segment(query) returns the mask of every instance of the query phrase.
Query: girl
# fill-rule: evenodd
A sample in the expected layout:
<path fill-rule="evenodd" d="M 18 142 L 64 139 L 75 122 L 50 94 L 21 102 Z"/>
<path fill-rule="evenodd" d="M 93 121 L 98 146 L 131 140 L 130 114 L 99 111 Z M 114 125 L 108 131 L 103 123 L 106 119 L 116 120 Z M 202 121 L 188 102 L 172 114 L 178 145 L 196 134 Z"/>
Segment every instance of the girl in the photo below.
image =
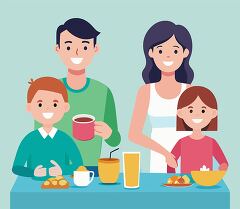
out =
<path fill-rule="evenodd" d="M 145 36 L 143 45 L 146 62 L 142 75 L 145 84 L 139 90 L 137 96 L 129 132 L 129 139 L 138 144 L 151 150 L 150 165 L 150 172 L 159 173 L 167 173 L 167 166 L 166 161 L 171 166 L 176 167 L 177 164 L 173 156 L 170 152 L 177 141 L 180 138 L 188 134 L 185 132 L 176 132 L 176 114 L 178 98 L 185 89 L 189 87 L 193 79 L 193 71 L 190 66 L 189 63 L 192 51 L 192 40 L 188 31 L 184 26 L 175 24 L 169 21 L 162 21 L 153 25 L 148 31 Z M 147 114 L 150 120 L 152 128 L 151 136 L 149 137 L 143 133 L 143 129 Z"/>
<path fill-rule="evenodd" d="M 218 161 L 219 165 L 219 170 L 226 170 L 228 167 L 228 162 L 224 154 L 216 141 L 212 138 L 204 135 L 203 131 L 217 131 L 217 102 L 215 97 L 213 93 L 208 89 L 204 87 L 199 86 L 195 86 L 190 88 L 183 92 L 178 102 L 177 113 L 177 131 L 192 130 L 192 134 L 181 139 L 177 143 L 173 149 L 172 154 L 176 157 L 176 161 L 181 156 L 181 173 L 191 173 L 192 170 L 199 170 L 206 167 L 212 170 L 213 166 L 213 156 Z M 175 172 L 175 168 L 168 167 L 168 172 Z"/>

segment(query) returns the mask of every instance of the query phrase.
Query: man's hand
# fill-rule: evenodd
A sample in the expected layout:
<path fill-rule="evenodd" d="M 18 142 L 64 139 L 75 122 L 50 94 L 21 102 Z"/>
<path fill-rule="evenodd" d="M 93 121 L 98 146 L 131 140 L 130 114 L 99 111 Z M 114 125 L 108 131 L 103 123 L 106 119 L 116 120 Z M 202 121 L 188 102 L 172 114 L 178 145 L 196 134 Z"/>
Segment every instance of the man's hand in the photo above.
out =
<path fill-rule="evenodd" d="M 42 177 L 46 176 L 46 168 L 42 168 L 44 167 L 41 165 L 40 165 L 36 167 L 34 171 L 34 176 L 38 177 Z"/>
<path fill-rule="evenodd" d="M 53 160 L 49 161 L 54 165 L 53 167 L 49 168 L 49 175 L 52 176 L 61 176 L 62 174 L 62 170 L 60 166 Z"/>
<path fill-rule="evenodd" d="M 96 121 L 95 124 L 95 128 L 94 126 L 95 131 L 95 135 L 97 135 L 101 136 L 104 140 L 109 138 L 110 137 L 112 133 L 112 129 L 104 122 L 100 121 Z"/>
<path fill-rule="evenodd" d="M 177 168 L 178 165 L 175 159 L 175 157 L 172 153 L 168 153 L 165 155 L 166 161 L 166 162 L 169 166 L 173 168 Z"/>

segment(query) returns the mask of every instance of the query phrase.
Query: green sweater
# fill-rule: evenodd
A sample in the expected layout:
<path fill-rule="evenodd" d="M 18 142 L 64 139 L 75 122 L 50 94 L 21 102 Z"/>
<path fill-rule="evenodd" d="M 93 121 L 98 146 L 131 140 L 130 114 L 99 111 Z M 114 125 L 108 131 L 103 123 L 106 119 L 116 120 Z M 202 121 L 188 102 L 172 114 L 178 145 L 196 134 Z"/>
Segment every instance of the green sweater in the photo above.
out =
<path fill-rule="evenodd" d="M 70 135 L 73 139 L 72 132 L 72 117 L 78 114 L 89 114 L 95 116 L 96 121 L 103 121 L 111 127 L 112 131 L 112 135 L 108 139 L 104 140 L 99 136 L 95 136 L 94 139 L 87 141 L 74 140 L 82 156 L 84 166 L 97 166 L 101 153 L 102 141 L 113 147 L 118 146 L 121 140 L 121 137 L 118 128 L 116 114 L 115 105 L 112 93 L 108 87 L 98 81 L 88 78 L 86 84 L 83 88 L 79 90 L 75 90 L 68 86 L 65 78 L 61 79 L 67 89 L 68 93 L 68 97 L 70 108 L 69 112 L 67 112 L 59 123 L 55 124 L 55 128 L 56 127 Z M 39 128 L 41 126 L 35 121 L 35 128 Z M 103 155 L 108 156 L 108 152 Z"/>
<path fill-rule="evenodd" d="M 22 141 L 17 151 L 15 159 L 13 164 L 12 171 L 17 175 L 32 177 L 34 176 L 34 170 L 37 166 L 41 165 L 47 169 L 47 176 L 43 178 L 49 178 L 48 169 L 53 166 L 50 162 L 52 160 L 56 161 L 62 169 L 63 175 L 67 175 L 72 174 L 75 169 L 82 164 L 82 159 L 80 154 L 76 146 L 68 135 L 58 129 L 56 133 L 52 139 L 49 135 L 45 138 L 43 138 L 39 131 L 40 130 L 36 130 L 31 132 L 27 135 L 25 137 Z"/>

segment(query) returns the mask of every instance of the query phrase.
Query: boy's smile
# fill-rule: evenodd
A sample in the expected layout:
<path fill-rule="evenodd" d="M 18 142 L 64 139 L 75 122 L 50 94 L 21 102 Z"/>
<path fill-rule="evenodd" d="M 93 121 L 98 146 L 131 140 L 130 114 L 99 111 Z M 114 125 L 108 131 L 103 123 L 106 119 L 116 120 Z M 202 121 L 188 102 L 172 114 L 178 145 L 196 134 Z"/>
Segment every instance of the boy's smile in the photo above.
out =
<path fill-rule="evenodd" d="M 53 117 L 54 113 L 52 112 L 46 112 L 42 113 L 43 117 L 47 119 L 51 119 Z"/>

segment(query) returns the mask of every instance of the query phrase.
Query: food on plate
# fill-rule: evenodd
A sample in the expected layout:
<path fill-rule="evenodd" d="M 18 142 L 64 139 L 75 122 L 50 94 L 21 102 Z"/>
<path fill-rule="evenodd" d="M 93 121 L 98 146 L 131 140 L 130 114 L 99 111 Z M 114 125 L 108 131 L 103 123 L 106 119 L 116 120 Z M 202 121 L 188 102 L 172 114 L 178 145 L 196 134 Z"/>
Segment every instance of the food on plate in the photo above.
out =
<path fill-rule="evenodd" d="M 177 175 L 173 176 L 169 178 L 168 179 L 167 184 L 176 185 L 186 185 L 190 184 L 190 179 L 187 175 L 181 176 L 175 176 Z"/>
<path fill-rule="evenodd" d="M 65 189 L 69 188 L 69 182 L 62 176 L 58 176 L 56 177 L 52 178 L 54 177 L 49 178 L 45 181 L 43 183 L 41 186 L 42 189 Z"/>
<path fill-rule="evenodd" d="M 190 184 L 190 178 L 186 175 L 185 174 L 182 178 L 184 179 L 184 183 L 186 184 Z"/>

